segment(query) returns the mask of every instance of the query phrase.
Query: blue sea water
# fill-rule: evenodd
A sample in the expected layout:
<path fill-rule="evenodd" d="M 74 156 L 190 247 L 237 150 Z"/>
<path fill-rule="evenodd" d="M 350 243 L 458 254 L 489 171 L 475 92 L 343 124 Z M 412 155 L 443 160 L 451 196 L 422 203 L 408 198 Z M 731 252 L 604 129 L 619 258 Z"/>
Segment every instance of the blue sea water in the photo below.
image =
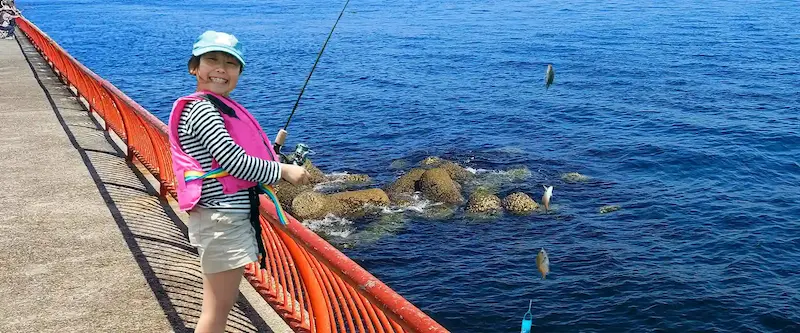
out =
<path fill-rule="evenodd" d="M 289 143 L 305 142 L 315 150 L 314 162 L 324 170 L 368 173 L 380 185 L 393 181 L 404 169 L 389 168 L 393 161 L 406 160 L 412 165 L 430 154 L 446 157 L 475 169 L 502 171 L 525 165 L 532 173 L 528 179 L 505 182 L 500 194 L 523 190 L 538 200 L 543 184 L 554 185 L 554 213 L 476 221 L 460 212 L 447 221 L 404 216 L 400 227 L 372 242 L 345 249 L 345 253 L 453 332 L 517 332 L 529 300 L 533 300 L 534 332 L 800 332 L 800 73 L 800 9 L 795 1 L 544 1 L 472 0 L 396 1 L 352 0 L 308 86 L 289 130 Z M 24 14 L 83 63 L 165 121 L 173 99 L 194 89 L 185 67 L 193 40 L 207 28 L 232 32 L 244 42 L 248 63 L 234 96 L 255 113 L 271 136 L 283 125 L 343 2 L 319 1 L 64 1 L 18 0 Z M 551 273 L 542 281 L 533 259 L 541 247 L 550 253 Z M 592 178 L 586 183 L 565 183 L 559 175 L 577 171 Z M 555 65 L 555 84 L 547 91 L 542 82 L 547 63 Z M 618 212 L 598 214 L 601 205 L 620 205 Z M 362 229 L 381 222 L 355 222 Z"/>

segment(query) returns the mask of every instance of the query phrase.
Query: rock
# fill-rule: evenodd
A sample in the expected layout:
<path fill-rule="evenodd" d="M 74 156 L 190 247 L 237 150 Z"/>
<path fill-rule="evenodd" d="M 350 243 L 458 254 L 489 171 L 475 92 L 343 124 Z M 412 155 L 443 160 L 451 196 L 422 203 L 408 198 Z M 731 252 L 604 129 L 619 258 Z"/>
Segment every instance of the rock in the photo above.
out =
<path fill-rule="evenodd" d="M 599 211 L 600 214 L 603 214 L 616 211 L 621 209 L 621 207 L 617 205 L 608 205 L 600 208 Z"/>
<path fill-rule="evenodd" d="M 284 209 L 292 214 L 292 202 L 296 196 L 303 192 L 312 190 L 312 185 L 303 185 L 299 186 L 293 185 L 281 179 L 277 184 L 273 185 L 278 199 Z"/>
<path fill-rule="evenodd" d="M 565 181 L 566 182 L 583 182 L 587 181 L 591 178 L 589 177 L 576 172 L 568 172 L 570 173 L 566 173 L 562 174 L 561 179 Z"/>
<path fill-rule="evenodd" d="M 405 207 L 409 206 L 415 202 L 418 201 L 412 193 L 387 193 L 390 199 L 391 203 L 401 207 Z"/>
<path fill-rule="evenodd" d="M 362 174 L 357 174 L 335 173 L 337 174 L 326 175 L 325 181 L 314 185 L 314 190 L 323 193 L 333 193 L 356 189 L 361 189 L 365 188 L 367 184 L 371 183 L 371 179 L 368 175 Z"/>
<path fill-rule="evenodd" d="M 426 170 L 418 168 L 414 168 L 407 173 L 403 175 L 397 180 L 392 184 L 386 187 L 386 191 L 389 196 L 393 198 L 395 194 L 410 194 L 416 192 L 416 184 Z"/>
<path fill-rule="evenodd" d="M 486 187 L 499 189 L 513 183 L 523 182 L 532 176 L 532 174 L 528 168 L 523 166 L 523 167 L 514 168 L 499 172 L 489 172 L 481 173 L 471 176 L 471 180 L 465 183 L 466 187 Z"/>
<path fill-rule="evenodd" d="M 400 159 L 396 160 L 393 160 L 390 165 L 390 169 L 395 170 L 400 170 L 404 169 L 409 165 L 409 161 L 405 159 Z"/>
<path fill-rule="evenodd" d="M 463 183 L 468 180 L 472 178 L 474 175 L 461 166 L 453 162 L 449 161 L 443 161 L 438 167 L 447 170 L 450 175 L 451 179 L 455 180 L 456 182 Z"/>
<path fill-rule="evenodd" d="M 333 210 L 332 213 L 338 216 L 347 218 L 360 217 L 364 212 L 364 205 L 369 204 L 376 206 L 387 206 L 389 203 L 389 199 L 386 193 L 380 189 L 366 189 L 368 190 L 350 191 L 328 195 L 328 200 L 331 201 Z"/>
<path fill-rule="evenodd" d="M 520 166 L 520 167 L 509 169 L 505 172 L 509 182 L 518 182 L 523 181 L 531 177 L 532 173 L 526 166 Z"/>
<path fill-rule="evenodd" d="M 292 202 L 292 212 L 295 217 L 301 220 L 312 219 L 320 219 L 329 214 L 344 218 L 357 218 L 365 215 L 364 204 L 370 204 L 376 206 L 386 206 L 389 202 L 389 198 L 383 190 L 379 189 L 367 189 L 369 190 L 349 191 L 327 195 L 312 191 L 306 191 L 297 195 Z"/>
<path fill-rule="evenodd" d="M 456 163 L 433 156 L 431 156 L 426 158 L 420 162 L 421 167 L 425 169 L 438 168 L 442 168 L 446 170 L 450 173 L 451 179 L 461 183 L 471 178 L 474 175 L 468 171 L 464 168 Z"/>
<path fill-rule="evenodd" d="M 539 205 L 531 198 L 526 194 L 522 192 L 516 192 L 507 196 L 503 201 L 503 207 L 508 211 L 514 214 L 526 214 L 538 209 Z"/>
<path fill-rule="evenodd" d="M 425 168 L 432 168 L 437 167 L 444 161 L 440 158 L 435 156 L 430 156 L 420 161 L 420 165 Z"/>
<path fill-rule="evenodd" d="M 477 191 L 470 195 L 466 205 L 466 210 L 468 213 L 479 214 L 496 214 L 502 211 L 501 200 L 496 195 L 483 191 Z"/>
<path fill-rule="evenodd" d="M 368 175 L 364 174 L 348 174 L 340 178 L 346 183 L 367 183 L 371 182 L 371 178 Z"/>
<path fill-rule="evenodd" d="M 450 174 L 444 169 L 438 168 L 434 168 L 425 171 L 420 178 L 418 183 L 418 187 L 425 197 L 431 200 L 448 204 L 461 204 L 464 200 L 460 192 L 460 186 L 450 178 Z"/>
<path fill-rule="evenodd" d="M 325 181 L 326 179 L 325 175 L 320 169 L 313 165 L 312 161 L 309 158 L 302 166 L 308 171 L 310 175 L 309 180 L 311 184 L 317 184 Z"/>
<path fill-rule="evenodd" d="M 294 217 L 301 220 L 312 219 L 320 219 L 327 215 L 328 212 L 332 210 L 332 204 L 326 195 L 312 191 L 306 191 L 297 195 L 292 202 L 292 210 Z"/>
<path fill-rule="evenodd" d="M 500 184 L 484 183 L 477 181 L 466 182 L 463 189 L 468 193 L 472 193 L 480 191 L 497 195 L 499 192 L 501 187 Z"/>

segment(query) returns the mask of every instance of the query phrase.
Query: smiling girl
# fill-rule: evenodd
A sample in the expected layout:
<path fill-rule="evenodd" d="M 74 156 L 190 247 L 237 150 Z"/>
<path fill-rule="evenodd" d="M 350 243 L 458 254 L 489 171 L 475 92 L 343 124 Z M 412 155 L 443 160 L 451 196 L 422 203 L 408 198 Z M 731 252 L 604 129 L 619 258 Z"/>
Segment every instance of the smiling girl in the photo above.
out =
<path fill-rule="evenodd" d="M 283 179 L 293 184 L 304 184 L 308 182 L 308 173 L 302 166 L 281 163 L 272 150 L 270 141 L 253 116 L 229 96 L 236 87 L 245 64 L 241 43 L 232 34 L 206 30 L 196 41 L 188 65 L 189 73 L 196 77 L 197 87 L 195 93 L 180 98 L 174 102 L 169 122 L 171 152 L 177 183 L 178 201 L 181 209 L 189 213 L 188 232 L 190 243 L 198 249 L 203 277 L 203 297 L 202 310 L 195 332 L 223 332 L 231 309 L 238 296 L 238 287 L 246 264 L 258 261 L 259 254 L 264 255 L 260 238 L 258 188 L 259 184 L 273 184 Z"/>

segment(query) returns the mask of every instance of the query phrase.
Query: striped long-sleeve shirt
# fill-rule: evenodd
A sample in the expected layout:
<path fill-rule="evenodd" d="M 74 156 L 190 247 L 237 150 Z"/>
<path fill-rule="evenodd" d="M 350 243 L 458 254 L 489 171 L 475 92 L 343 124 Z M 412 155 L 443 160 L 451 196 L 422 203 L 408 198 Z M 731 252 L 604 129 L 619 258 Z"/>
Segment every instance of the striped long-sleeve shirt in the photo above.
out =
<path fill-rule="evenodd" d="M 203 101 L 187 103 L 182 112 L 178 127 L 179 141 L 184 152 L 198 161 L 206 172 L 211 170 L 212 159 L 217 161 L 221 167 L 234 177 L 250 181 L 268 184 L 276 183 L 281 177 L 280 163 L 247 155 L 243 148 L 235 143 L 224 125 L 224 120 L 214 105 L 208 101 Z M 233 194 L 223 194 L 221 183 L 216 179 L 204 179 L 201 197 L 198 206 L 217 209 L 230 212 L 247 213 L 251 210 L 247 191 L 243 190 Z"/>

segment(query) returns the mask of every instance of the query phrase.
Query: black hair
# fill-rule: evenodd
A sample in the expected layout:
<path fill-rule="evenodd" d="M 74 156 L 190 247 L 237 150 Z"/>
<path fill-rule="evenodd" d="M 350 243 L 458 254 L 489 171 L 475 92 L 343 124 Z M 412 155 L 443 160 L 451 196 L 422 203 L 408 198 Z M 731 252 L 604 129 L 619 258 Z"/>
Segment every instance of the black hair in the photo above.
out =
<path fill-rule="evenodd" d="M 202 56 L 198 56 L 192 55 L 188 61 L 187 65 L 190 72 L 190 73 L 198 68 L 200 63 L 200 57 Z M 243 71 L 243 66 L 241 62 L 237 59 L 234 57 L 239 64 L 240 66 L 240 75 Z"/>

